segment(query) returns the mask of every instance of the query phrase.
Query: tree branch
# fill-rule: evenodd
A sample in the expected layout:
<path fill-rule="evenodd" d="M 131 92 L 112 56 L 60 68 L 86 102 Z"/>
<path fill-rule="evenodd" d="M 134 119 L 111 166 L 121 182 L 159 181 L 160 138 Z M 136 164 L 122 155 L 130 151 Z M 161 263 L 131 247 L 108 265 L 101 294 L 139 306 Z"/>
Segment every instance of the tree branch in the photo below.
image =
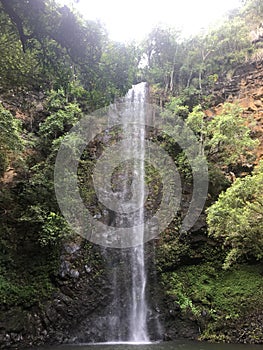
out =
<path fill-rule="evenodd" d="M 24 52 L 26 51 L 26 45 L 27 41 L 30 37 L 25 34 L 21 18 L 19 17 L 13 8 L 11 4 L 10 0 L 0 0 L 0 4 L 1 3 L 4 10 L 8 15 L 16 27 L 18 31 L 20 40 L 22 44 L 23 53 Z"/>

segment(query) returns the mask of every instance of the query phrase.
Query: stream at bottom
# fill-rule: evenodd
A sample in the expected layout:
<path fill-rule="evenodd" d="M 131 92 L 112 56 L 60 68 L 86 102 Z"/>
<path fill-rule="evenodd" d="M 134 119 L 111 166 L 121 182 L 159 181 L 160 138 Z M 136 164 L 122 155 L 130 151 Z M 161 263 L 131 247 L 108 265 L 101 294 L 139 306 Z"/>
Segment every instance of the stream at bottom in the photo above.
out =
<path fill-rule="evenodd" d="M 200 342 L 174 341 L 176 342 L 165 342 L 145 344 L 127 343 L 109 343 L 105 344 L 101 343 L 96 344 L 64 345 L 58 346 L 38 347 L 33 350 L 263 350 L 263 345 L 232 344 L 225 344 L 221 343 L 219 344 L 215 344 Z"/>

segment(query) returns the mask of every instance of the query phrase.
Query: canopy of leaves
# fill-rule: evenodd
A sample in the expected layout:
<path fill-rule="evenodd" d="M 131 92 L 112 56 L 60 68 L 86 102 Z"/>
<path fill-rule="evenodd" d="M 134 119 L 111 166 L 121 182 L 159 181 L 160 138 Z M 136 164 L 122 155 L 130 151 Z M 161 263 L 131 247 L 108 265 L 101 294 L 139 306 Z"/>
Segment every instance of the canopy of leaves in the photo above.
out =
<path fill-rule="evenodd" d="M 220 195 L 218 201 L 207 210 L 208 214 L 208 218 L 209 234 L 222 241 L 224 246 L 229 250 L 224 265 L 226 268 L 237 262 L 242 258 L 248 258 L 263 259 L 263 162 L 261 162 L 252 175 L 237 179 L 231 187 L 225 192 Z"/>
<path fill-rule="evenodd" d="M 230 76 L 238 65 L 250 59 L 256 49 L 252 44 L 249 36 L 252 26 L 251 21 L 255 25 L 255 14 L 257 14 L 257 19 L 262 5 L 256 5 L 257 1 L 252 1 L 244 7 L 239 10 L 235 10 L 228 14 L 223 22 L 209 31 L 184 40 L 180 37 L 180 32 L 173 29 L 160 26 L 153 29 L 146 39 L 144 45 L 144 51 L 149 63 L 145 69 L 146 78 L 151 82 L 157 84 L 164 89 L 167 94 L 182 94 L 185 90 L 189 92 L 193 101 L 192 105 L 205 101 L 205 96 L 209 95 L 212 86 L 222 77 Z"/>
<path fill-rule="evenodd" d="M 70 83 L 78 80 L 87 91 L 92 91 L 94 95 L 89 97 L 96 100 L 103 99 L 101 105 L 94 101 L 94 107 L 97 108 L 110 102 L 117 91 L 125 92 L 134 78 L 137 57 L 132 44 L 128 47 L 109 42 L 104 29 L 101 24 L 83 19 L 79 14 L 75 13 L 66 6 L 61 7 L 55 0 L 0 0 L 0 20 L 1 28 L 0 43 L 1 53 L 0 64 L 1 88 L 26 88 L 31 87 L 39 89 L 61 89 L 67 90 Z M 103 98 L 103 94 L 108 96 Z"/>
<path fill-rule="evenodd" d="M 211 119 L 206 116 L 200 105 L 195 107 L 186 120 L 186 124 L 197 134 L 209 160 L 219 165 L 229 166 L 228 165 L 251 160 L 252 155 L 251 152 L 259 142 L 250 138 L 251 130 L 245 125 L 245 121 L 242 117 L 242 110 L 238 105 L 227 103 L 225 103 L 220 113 Z"/>

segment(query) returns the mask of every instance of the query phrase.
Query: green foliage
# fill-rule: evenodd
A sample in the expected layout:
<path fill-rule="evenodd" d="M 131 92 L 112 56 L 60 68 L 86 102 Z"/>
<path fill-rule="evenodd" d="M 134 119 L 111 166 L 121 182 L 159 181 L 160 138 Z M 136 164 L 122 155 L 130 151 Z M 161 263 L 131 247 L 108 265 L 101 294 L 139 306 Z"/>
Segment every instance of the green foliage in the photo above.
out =
<path fill-rule="evenodd" d="M 145 69 L 145 73 L 149 81 L 160 85 L 163 89 L 165 96 L 170 93 L 180 95 L 185 91 L 190 97 L 188 101 L 189 106 L 193 106 L 204 100 L 210 92 L 215 83 L 222 77 L 226 77 L 227 73 L 232 71 L 239 65 L 248 60 L 255 49 L 249 40 L 250 22 L 256 20 L 252 17 L 255 12 L 257 1 L 253 0 L 253 5 L 250 10 L 244 11 L 244 9 L 238 10 L 229 14 L 222 23 L 205 34 L 200 34 L 188 39 L 182 40 L 178 31 L 160 26 L 152 30 L 144 44 L 144 51 L 145 55 L 148 59 L 148 65 Z M 260 4 L 257 8 L 261 8 Z"/>
<path fill-rule="evenodd" d="M 174 81 L 173 77 L 176 69 L 178 65 L 177 52 L 180 48 L 180 45 L 178 44 L 179 38 L 179 32 L 176 30 L 162 26 L 160 26 L 153 29 L 146 40 L 144 44 L 145 54 L 147 58 L 148 62 L 147 70 L 146 74 L 149 82 L 152 83 L 158 82 L 164 88 L 167 93 L 168 90 L 172 91 L 174 87 Z"/>
<path fill-rule="evenodd" d="M 196 105 L 193 110 L 188 116 L 186 123 L 196 134 L 200 135 L 205 133 L 205 114 L 202 109 L 201 105 Z"/>
<path fill-rule="evenodd" d="M 177 116 L 179 116 L 183 118 L 184 119 L 186 118 L 189 112 L 189 107 L 188 107 L 183 99 L 179 97 L 171 97 L 168 103 L 166 103 L 165 108 L 167 109 Z"/>
<path fill-rule="evenodd" d="M 51 152 L 53 145 L 57 148 L 57 140 L 64 136 L 83 115 L 78 103 L 74 102 L 69 102 L 63 89 L 59 89 L 58 91 L 51 90 L 48 97 L 47 102 L 47 109 L 52 113 L 39 125 L 39 145 L 43 153 Z"/>
<path fill-rule="evenodd" d="M 174 234 L 174 231 L 172 237 L 167 238 L 165 235 L 159 248 L 158 249 L 158 253 L 156 257 L 156 264 L 159 271 L 173 271 L 176 267 L 180 265 L 182 260 L 189 252 L 189 244 L 184 242 L 180 241 L 179 237 Z M 170 229 L 175 231 L 178 227 L 173 227 L 173 224 Z"/>
<path fill-rule="evenodd" d="M 33 227 L 38 227 L 38 234 L 36 235 L 37 241 L 40 245 L 42 247 L 46 246 L 59 245 L 63 239 L 68 238 L 72 233 L 65 219 L 61 215 L 54 212 L 48 212 L 44 206 L 38 205 L 30 205 L 19 220 Z"/>
<path fill-rule="evenodd" d="M 263 284 L 260 266 L 241 266 L 237 269 L 228 271 L 217 270 L 214 264 L 208 263 L 200 265 L 183 266 L 174 272 L 162 274 L 162 282 L 167 292 L 180 307 L 183 313 L 187 312 L 191 312 L 204 329 L 204 334 L 211 337 L 216 328 L 225 323 L 242 317 L 246 313 L 251 312 L 251 306 L 257 303 L 262 304 Z"/>
<path fill-rule="evenodd" d="M 0 58 L 0 68 L 1 84 L 0 88 L 3 89 L 11 88 L 16 89 L 24 85 L 33 83 L 34 79 L 37 69 L 35 69 L 37 62 L 34 56 L 31 52 L 23 53 L 21 49 L 21 44 L 13 30 L 12 24 L 8 18 L 1 11 L 0 16 L 0 25 L 1 29 L 0 42 L 0 49 L 1 53 Z"/>
<path fill-rule="evenodd" d="M 232 164 L 245 159 L 250 156 L 248 152 L 253 150 L 258 143 L 258 141 L 252 139 L 250 136 L 251 130 L 244 124 L 244 120 L 242 117 L 242 109 L 237 105 L 225 103 L 221 113 L 213 118 L 211 122 L 208 124 L 207 131 L 209 138 L 207 145 L 209 148 L 209 153 L 211 157 L 216 156 L 217 163 Z"/>
<path fill-rule="evenodd" d="M 84 58 L 89 60 L 90 63 L 93 63 L 100 58 L 100 47 L 101 29 L 99 25 L 94 22 L 85 21 L 77 16 L 66 6 L 61 7 L 53 0 L 28 0 L 30 1 L 23 0 L 19 1 L 15 0 L 1 0 L 0 2 L 2 9 L 10 18 L 14 27 L 16 28 L 24 51 L 39 43 L 41 47 L 43 55 L 47 54 L 45 47 L 47 39 L 52 40 L 62 49 L 66 48 L 66 53 L 70 56 L 73 61 L 80 60 Z"/>
<path fill-rule="evenodd" d="M 59 111 L 57 110 L 63 109 L 67 102 L 66 96 L 65 92 L 63 88 L 59 88 L 58 90 L 51 89 L 48 93 L 48 95 L 46 101 L 46 106 L 49 111 L 54 112 Z"/>
<path fill-rule="evenodd" d="M 23 143 L 21 139 L 21 124 L 19 120 L 13 117 L 13 115 L 8 111 L 0 104 L 0 178 L 6 169 L 11 158 L 15 151 L 21 150 Z"/>
<path fill-rule="evenodd" d="M 262 21 L 263 11 L 263 5 L 261 1 L 259 0 L 244 0 L 243 3 L 244 3 L 244 7 L 242 9 L 242 13 L 246 18 L 248 22 L 251 26 L 253 28 L 255 27 L 255 23 L 257 24 L 261 22 Z"/>
<path fill-rule="evenodd" d="M 13 117 L 13 115 L 0 104 L 0 130 L 1 148 L 6 148 L 12 150 L 17 150 L 21 149 L 22 144 L 20 135 L 21 131 L 21 122 L 17 119 Z"/>
<path fill-rule="evenodd" d="M 0 175 L 1 177 L 4 173 L 8 165 L 8 163 L 6 155 L 3 151 L 1 151 L 0 156 Z"/>
<path fill-rule="evenodd" d="M 26 283 L 22 284 L 18 281 L 13 281 L 9 279 L 5 276 L 0 275 L 0 296 L 2 305 L 12 306 L 17 305 L 25 305 L 28 307 L 38 302 L 41 298 L 45 298 L 49 297 L 54 290 L 54 286 L 52 286 L 51 281 L 47 279 L 45 275 L 42 275 L 42 280 L 40 280 L 39 276 L 35 276 L 36 279 L 30 283 Z"/>
<path fill-rule="evenodd" d="M 231 183 L 230 179 L 226 177 L 224 172 L 219 168 L 218 169 L 217 164 L 213 164 L 212 162 L 208 163 L 209 179 L 209 193 L 211 196 L 213 200 L 218 197 L 218 196 L 221 192 L 226 190 L 231 184 Z"/>
<path fill-rule="evenodd" d="M 40 244 L 43 246 L 50 244 L 55 244 L 61 241 L 62 238 L 68 237 L 70 232 L 71 232 L 68 225 L 66 221 L 62 216 L 57 214 L 53 212 L 50 212 L 45 218 L 45 220 L 42 226 L 42 234 L 40 240 Z"/>
<path fill-rule="evenodd" d="M 193 176 L 192 171 L 192 169 L 188 159 L 185 153 L 186 152 L 181 152 L 176 156 L 175 161 L 179 171 L 185 181 L 190 184 L 192 183 Z"/>
<path fill-rule="evenodd" d="M 140 53 L 139 49 L 133 44 L 125 45 L 121 43 L 115 42 L 110 42 L 105 45 L 102 55 L 100 66 L 100 74 L 99 89 L 106 92 L 104 98 L 108 96 L 108 101 L 104 101 L 110 103 L 114 97 L 119 97 L 130 88 L 132 83 L 136 80 L 136 77 L 138 69 L 137 68 L 139 63 Z"/>
<path fill-rule="evenodd" d="M 1 56 L 0 60 L 1 88 L 8 89 L 16 87 L 16 91 L 27 88 L 48 89 L 63 89 L 69 93 L 76 80 L 90 94 L 89 98 L 91 103 L 90 109 L 99 108 L 112 101 L 115 94 L 123 93 L 136 75 L 138 63 L 138 50 L 132 45 L 123 45 L 111 42 L 107 38 L 104 28 L 97 22 L 87 21 L 78 14 L 72 11 L 66 6 L 61 7 L 55 0 L 0 0 L 0 15 L 1 35 L 0 40 Z"/>
<path fill-rule="evenodd" d="M 207 220 L 209 229 L 209 234 L 222 241 L 224 246 L 228 249 L 228 254 L 225 261 L 224 267 L 227 268 L 241 259 L 247 259 L 252 257 L 258 260 L 263 258 L 263 238 L 262 234 L 263 226 L 263 164 L 262 164 L 254 171 L 253 175 L 237 179 L 232 186 L 219 196 L 218 200 L 207 210 L 208 214 Z"/>
<path fill-rule="evenodd" d="M 32 297 L 32 290 L 30 287 L 26 286 L 24 288 L 20 285 L 18 284 L 14 284 L 6 279 L 2 276 L 0 274 L 0 296 L 2 304 L 16 304 L 19 302 L 28 303 L 28 302 Z"/>
<path fill-rule="evenodd" d="M 218 165 L 228 165 L 235 164 L 239 162 L 250 161 L 252 157 L 251 152 L 258 144 L 258 140 L 253 140 L 250 135 L 250 129 L 246 126 L 243 118 L 242 117 L 242 109 L 237 105 L 225 103 L 221 112 L 210 120 L 206 117 L 200 105 L 195 107 L 186 120 L 186 124 L 195 132 L 199 139 L 201 149 L 203 148 L 205 153 L 209 160 Z"/>
<path fill-rule="evenodd" d="M 41 138 L 47 140 L 51 141 L 63 135 L 72 128 L 72 127 L 80 118 L 82 114 L 80 109 L 78 105 L 73 103 L 70 103 L 63 108 L 54 113 L 47 117 L 44 123 L 40 125 L 39 133 Z"/>

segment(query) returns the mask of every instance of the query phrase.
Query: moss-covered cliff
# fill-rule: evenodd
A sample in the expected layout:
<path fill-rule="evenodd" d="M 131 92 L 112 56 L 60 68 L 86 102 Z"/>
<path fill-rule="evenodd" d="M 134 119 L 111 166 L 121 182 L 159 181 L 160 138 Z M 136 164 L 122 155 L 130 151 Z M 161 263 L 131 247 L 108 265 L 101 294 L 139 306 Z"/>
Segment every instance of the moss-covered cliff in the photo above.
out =
<path fill-rule="evenodd" d="M 249 263 L 244 260 L 238 265 L 233 266 L 226 270 L 222 268 L 227 251 L 222 240 L 216 241 L 207 235 L 207 228 L 205 222 L 201 229 L 193 230 L 186 236 L 176 235 L 176 225 L 170 229 L 170 234 L 163 234 L 157 249 L 157 264 L 161 283 L 165 290 L 164 308 L 167 337 L 173 339 L 181 335 L 203 340 L 229 342 L 262 343 L 263 339 L 262 319 L 263 315 L 262 295 L 263 291 L 263 263 L 248 257 Z M 251 172 L 251 168 L 262 159 L 263 135 L 263 105 L 262 84 L 263 78 L 262 61 L 257 61 L 243 64 L 236 68 L 231 79 L 225 78 L 215 84 L 212 94 L 212 103 L 205 113 L 211 119 L 222 112 L 222 107 L 225 102 L 242 107 L 244 123 L 248 125 L 254 138 L 260 140 L 255 150 L 255 157 L 253 165 L 245 164 L 240 164 L 232 168 L 231 176 L 227 175 L 228 170 L 224 167 L 229 183 L 224 186 L 229 186 L 231 182 L 235 182 L 237 177 L 245 177 Z"/>

